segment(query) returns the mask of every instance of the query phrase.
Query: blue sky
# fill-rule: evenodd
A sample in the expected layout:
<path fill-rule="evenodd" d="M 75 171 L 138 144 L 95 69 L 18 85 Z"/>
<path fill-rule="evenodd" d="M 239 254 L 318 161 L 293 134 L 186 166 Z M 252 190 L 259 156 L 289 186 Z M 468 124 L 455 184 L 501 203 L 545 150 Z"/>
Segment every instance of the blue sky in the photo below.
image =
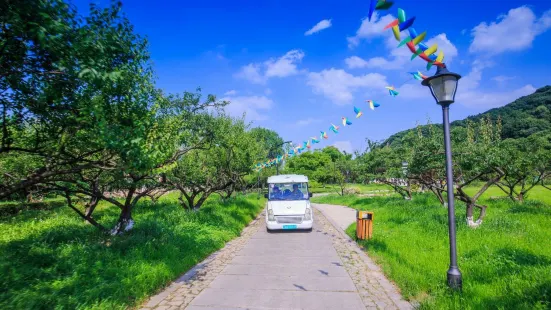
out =
<path fill-rule="evenodd" d="M 148 38 L 160 89 L 173 93 L 192 91 L 201 86 L 204 94 L 211 93 L 231 102 L 226 110 L 236 117 L 245 112 L 254 125 L 274 129 L 285 139 L 297 143 L 328 129 L 331 123 L 339 125 L 342 115 L 352 119 L 353 125 L 342 129 L 338 135 L 333 134 L 319 146 L 334 145 L 348 152 L 365 147 L 365 138 L 381 140 L 396 132 L 415 126 L 416 122 L 425 123 L 428 117 L 435 123 L 441 122 L 441 111 L 426 89 L 408 75 L 408 71 L 420 70 L 428 76 L 436 70 L 426 71 L 424 61 L 417 59 L 410 61 L 410 54 L 406 47 L 399 48 L 390 31 L 381 29 L 394 18 L 397 8 L 403 8 L 408 16 L 416 16 L 414 26 L 419 33 L 426 30 L 428 43 L 436 43 L 445 54 L 445 61 L 449 69 L 462 75 L 451 114 L 452 120 L 483 112 L 490 108 L 504 105 L 543 86 L 551 84 L 551 61 L 549 55 L 551 36 L 551 3 L 546 0 L 520 1 L 427 0 L 423 1 L 397 0 L 390 10 L 377 12 L 369 23 L 366 19 L 370 1 L 205 1 L 128 1 L 123 1 L 123 10 L 135 26 L 135 31 Z M 393 84 L 401 94 L 395 98 L 389 97 L 385 87 Z M 80 12 L 86 14 L 89 1 L 74 1 Z M 367 99 L 375 100 L 382 106 L 372 112 L 365 103 Z M 359 107 L 365 113 L 359 120 L 353 119 L 353 106 Z M 95 0 L 97 4 L 104 6 L 110 3 L 105 0 Z"/>

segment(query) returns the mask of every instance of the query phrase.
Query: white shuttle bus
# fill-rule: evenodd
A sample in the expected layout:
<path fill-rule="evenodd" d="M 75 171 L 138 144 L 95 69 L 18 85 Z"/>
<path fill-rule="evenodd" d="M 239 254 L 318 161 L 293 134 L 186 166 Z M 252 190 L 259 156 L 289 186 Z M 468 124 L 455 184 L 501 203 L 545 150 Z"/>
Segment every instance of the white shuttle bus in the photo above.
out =
<path fill-rule="evenodd" d="M 308 178 L 303 175 L 277 175 L 268 178 L 268 184 L 269 192 L 266 196 L 268 199 L 268 205 L 266 211 L 266 224 L 268 231 L 273 230 L 312 230 L 313 220 L 313 214 L 309 198 L 313 196 L 308 192 Z"/>

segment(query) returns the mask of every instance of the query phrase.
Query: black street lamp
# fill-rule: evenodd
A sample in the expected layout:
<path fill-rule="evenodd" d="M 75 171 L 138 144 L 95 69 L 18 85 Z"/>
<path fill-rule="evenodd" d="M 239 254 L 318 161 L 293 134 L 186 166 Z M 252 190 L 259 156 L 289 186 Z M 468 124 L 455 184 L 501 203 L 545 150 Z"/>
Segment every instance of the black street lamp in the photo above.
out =
<path fill-rule="evenodd" d="M 461 289 L 462 285 L 462 276 L 457 263 L 456 238 L 456 234 L 454 204 L 453 172 L 450 134 L 449 115 L 449 106 L 454 102 L 458 81 L 461 77 L 460 75 L 449 71 L 445 66 L 438 68 L 435 75 L 427 78 L 422 81 L 422 85 L 429 87 L 432 95 L 438 104 L 442 106 L 443 116 L 444 138 L 446 161 L 447 192 L 448 202 L 448 219 L 449 231 L 450 253 L 450 265 L 447 274 L 447 278 L 448 286 L 454 289 Z"/>

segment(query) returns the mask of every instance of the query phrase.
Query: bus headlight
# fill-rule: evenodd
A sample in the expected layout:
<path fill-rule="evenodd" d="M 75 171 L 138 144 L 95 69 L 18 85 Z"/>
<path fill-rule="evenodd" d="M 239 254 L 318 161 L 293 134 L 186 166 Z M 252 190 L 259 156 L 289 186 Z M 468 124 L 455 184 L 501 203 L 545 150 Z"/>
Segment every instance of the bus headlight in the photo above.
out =
<path fill-rule="evenodd" d="M 275 217 L 273 213 L 273 210 L 272 209 L 268 209 L 268 221 L 275 221 Z"/>
<path fill-rule="evenodd" d="M 305 217 L 304 215 L 304 220 L 307 220 L 308 221 L 312 219 L 312 213 L 311 208 L 306 208 Z"/>

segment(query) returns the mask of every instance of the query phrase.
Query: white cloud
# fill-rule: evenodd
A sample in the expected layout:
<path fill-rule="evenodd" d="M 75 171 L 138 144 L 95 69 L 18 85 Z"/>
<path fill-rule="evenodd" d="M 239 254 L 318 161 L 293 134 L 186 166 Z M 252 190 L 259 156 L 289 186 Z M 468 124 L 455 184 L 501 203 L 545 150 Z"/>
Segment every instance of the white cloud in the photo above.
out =
<path fill-rule="evenodd" d="M 507 81 L 512 80 L 516 78 L 515 76 L 511 76 L 499 75 L 494 77 L 491 79 L 495 81 L 499 84 L 503 84 Z"/>
<path fill-rule="evenodd" d="M 374 57 L 367 60 L 367 61 L 357 56 L 352 56 L 345 59 L 345 62 L 350 69 L 361 68 L 369 68 L 392 69 L 396 69 L 403 68 L 403 64 L 405 63 L 405 59 L 394 58 L 394 60 L 388 60 L 383 57 Z"/>
<path fill-rule="evenodd" d="M 223 94 L 226 96 L 233 96 L 237 94 L 237 91 L 235 90 L 230 90 L 226 92 Z"/>
<path fill-rule="evenodd" d="M 253 83 L 258 84 L 263 84 L 266 82 L 266 78 L 260 73 L 260 65 L 251 63 L 245 66 L 243 66 L 239 72 L 235 74 L 236 77 L 247 80 Z"/>
<path fill-rule="evenodd" d="M 266 94 L 264 95 L 268 95 L 272 94 L 272 90 L 270 88 L 266 88 L 264 92 Z"/>
<path fill-rule="evenodd" d="M 536 36 L 548 30 L 551 26 L 551 10 L 544 12 L 540 18 L 537 18 L 533 11 L 525 5 L 511 10 L 505 15 L 498 16 L 497 20 L 488 24 L 483 22 L 472 29 L 471 33 L 473 40 L 469 48 L 469 52 L 480 52 L 487 53 L 491 55 L 499 54 L 508 51 L 519 51 L 531 47 L 532 43 Z"/>
<path fill-rule="evenodd" d="M 304 57 L 304 53 L 299 50 L 291 50 L 277 60 L 271 59 L 265 62 L 266 70 L 265 75 L 267 78 L 274 77 L 285 77 L 298 74 L 297 65 L 302 59 Z"/>
<path fill-rule="evenodd" d="M 220 99 L 222 100 L 231 102 L 224 108 L 230 115 L 238 117 L 245 115 L 247 120 L 252 121 L 261 121 L 267 119 L 266 112 L 272 108 L 273 104 L 272 100 L 264 96 L 237 96 L 235 97 L 230 96 Z"/>
<path fill-rule="evenodd" d="M 319 22 L 314 26 L 312 28 L 305 32 L 305 36 L 307 36 L 311 35 L 320 31 L 328 28 L 332 26 L 331 19 L 326 19 Z"/>
<path fill-rule="evenodd" d="M 341 152 L 345 152 L 349 154 L 353 153 L 353 149 L 352 145 L 350 141 L 337 141 L 332 145 L 335 147 L 341 151 Z"/>
<path fill-rule="evenodd" d="M 357 56 L 352 56 L 345 59 L 345 62 L 349 68 L 353 69 L 354 68 L 362 68 L 367 66 L 367 61 Z"/>
<path fill-rule="evenodd" d="M 305 119 L 297 121 L 295 125 L 301 127 L 316 123 L 320 123 L 322 121 L 319 119 L 312 118 L 309 118 Z"/>
<path fill-rule="evenodd" d="M 368 89 L 376 89 L 383 90 L 387 84 L 386 77 L 378 73 L 371 73 L 359 76 L 352 75 L 341 69 L 336 69 L 332 68 L 323 70 L 320 72 L 309 72 L 307 84 L 310 85 L 315 93 L 320 93 L 338 104 L 346 104 L 354 100 L 353 91 L 361 88 Z"/>
<path fill-rule="evenodd" d="M 384 27 L 390 23 L 396 18 L 391 15 L 386 15 L 379 18 L 378 12 L 374 12 L 370 22 L 367 17 L 363 19 L 359 29 L 356 31 L 356 35 L 352 37 L 347 38 L 349 48 L 353 48 L 359 44 L 361 39 L 366 39 L 368 40 L 372 38 L 388 35 L 388 30 L 383 30 Z"/>
<path fill-rule="evenodd" d="M 270 77 L 285 77 L 298 74 L 297 64 L 301 61 L 304 56 L 303 52 L 299 50 L 291 50 L 284 55 L 276 59 L 272 58 L 262 63 L 251 63 L 242 67 L 235 75 L 235 77 L 244 79 L 256 84 L 265 84 Z"/>
<path fill-rule="evenodd" d="M 485 68 L 493 67 L 494 63 L 490 61 L 475 60 L 472 64 L 471 71 L 465 76 L 463 76 L 459 83 L 462 89 L 471 90 L 477 89 L 479 85 L 482 78 L 482 73 Z"/>

